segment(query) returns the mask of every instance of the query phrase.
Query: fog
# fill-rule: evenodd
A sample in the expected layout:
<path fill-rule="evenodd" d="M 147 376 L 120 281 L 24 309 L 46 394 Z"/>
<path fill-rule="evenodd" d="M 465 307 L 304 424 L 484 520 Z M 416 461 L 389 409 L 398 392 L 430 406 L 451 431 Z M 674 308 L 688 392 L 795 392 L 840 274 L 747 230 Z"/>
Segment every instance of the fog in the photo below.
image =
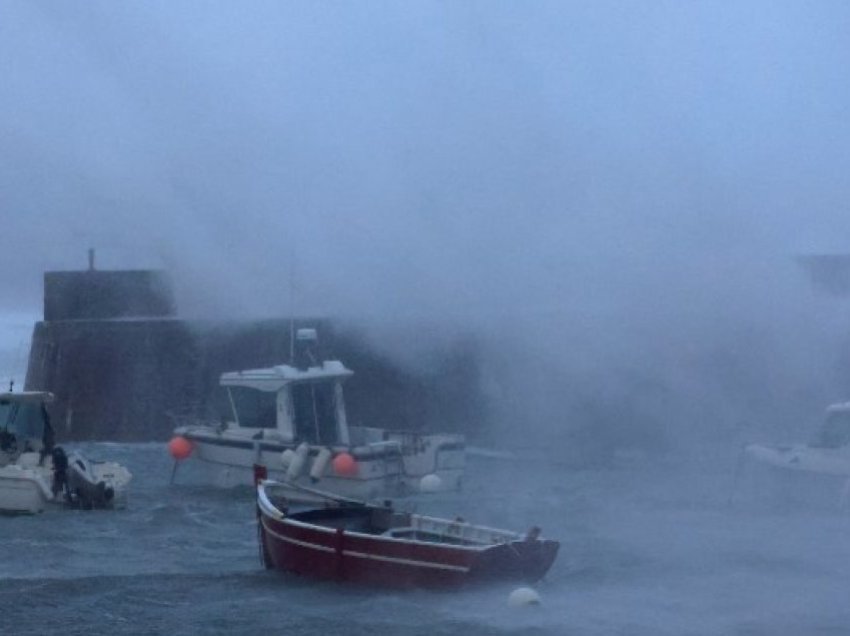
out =
<path fill-rule="evenodd" d="M 406 363 L 467 333 L 484 343 L 483 388 L 493 399 L 497 432 L 527 421 L 523 434 L 546 440 L 581 428 L 606 441 L 627 434 L 667 448 L 702 440 L 738 441 L 745 431 L 800 434 L 828 401 L 847 398 L 847 302 L 815 293 L 793 255 L 846 250 L 850 92 L 844 74 L 850 58 L 850 8 L 844 3 L 718 3 L 304 2 L 150 2 L 138 4 L 7 1 L 0 5 L 0 144 L 0 214 L 6 246 L 0 252 L 0 311 L 38 315 L 43 270 L 83 268 L 86 248 L 97 247 L 99 268 L 162 267 L 174 274 L 182 316 L 233 317 L 326 314 L 367 326 L 373 338 Z"/>
<path fill-rule="evenodd" d="M 181 317 L 241 320 L 296 315 L 330 316 L 406 367 L 430 370 L 461 347 L 477 355 L 488 417 L 468 446 L 517 452 L 515 458 L 470 451 L 463 490 L 431 498 L 439 513 L 519 530 L 535 524 L 562 544 L 558 559 L 539 588 L 544 604 L 519 611 L 505 606 L 508 589 L 487 587 L 458 594 L 377 592 L 315 583 L 262 570 L 257 563 L 255 503 L 249 493 L 202 488 L 201 462 L 188 462 L 174 485 L 172 462 L 160 444 L 82 443 L 86 456 L 118 460 L 135 474 L 127 510 L 93 515 L 67 511 L 1 522 L 0 594 L 14 633 L 254 633 L 332 633 L 773 634 L 848 633 L 847 514 L 836 506 L 842 482 L 759 481 L 733 471 L 741 443 L 804 441 L 829 402 L 850 399 L 850 299 L 814 287 L 796 256 L 847 252 L 850 191 L 850 5 L 846 2 L 510 1 L 334 2 L 151 0 L 146 2 L 2 0 L 0 7 L 0 379 L 22 374 L 32 322 L 40 318 L 43 271 L 86 267 L 86 250 L 95 247 L 100 269 L 161 267 L 172 274 Z"/>

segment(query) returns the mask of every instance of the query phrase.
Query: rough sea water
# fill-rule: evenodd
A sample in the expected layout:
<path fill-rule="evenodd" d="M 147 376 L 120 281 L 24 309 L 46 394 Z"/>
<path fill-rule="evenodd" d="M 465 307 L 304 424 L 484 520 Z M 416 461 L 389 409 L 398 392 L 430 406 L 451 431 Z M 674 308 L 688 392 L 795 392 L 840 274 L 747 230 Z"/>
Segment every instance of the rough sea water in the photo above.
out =
<path fill-rule="evenodd" d="M 734 451 L 709 459 L 633 459 L 602 469 L 580 470 L 541 460 L 524 462 L 471 458 L 464 491 L 399 504 L 426 513 L 463 514 L 468 520 L 519 530 L 540 524 L 545 535 L 562 541 L 561 552 L 547 578 L 535 586 L 543 599 L 540 607 L 510 608 L 506 601 L 514 585 L 494 585 L 453 592 L 377 590 L 311 580 L 260 568 L 251 489 L 223 490 L 202 486 L 203 471 L 190 463 L 180 468 L 176 485 L 169 485 L 171 463 L 163 444 L 88 444 L 79 446 L 92 457 L 124 462 L 135 474 L 126 511 L 50 511 L 36 517 L 0 517 L 0 634 L 313 634 L 332 635 L 601 634 L 656 635 L 719 634 L 850 634 L 850 515 L 827 501 L 814 505 L 777 496 L 776 487 L 760 496 L 761 483 L 742 490 L 729 506 L 735 461 Z"/>

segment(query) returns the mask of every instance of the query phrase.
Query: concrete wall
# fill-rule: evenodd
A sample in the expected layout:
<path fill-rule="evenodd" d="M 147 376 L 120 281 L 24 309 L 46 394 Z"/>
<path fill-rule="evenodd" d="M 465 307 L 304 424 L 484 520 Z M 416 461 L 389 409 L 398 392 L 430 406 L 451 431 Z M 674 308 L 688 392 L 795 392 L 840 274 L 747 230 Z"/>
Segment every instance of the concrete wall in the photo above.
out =
<path fill-rule="evenodd" d="M 291 324 L 288 319 L 245 322 L 185 321 L 174 318 L 175 303 L 167 275 L 157 271 L 95 271 L 92 252 L 89 271 L 45 273 L 44 282 L 44 321 L 35 324 L 25 385 L 28 390 L 48 390 L 57 395 L 51 409 L 59 440 L 118 440 L 133 441 L 166 439 L 176 424 L 198 419 L 215 420 L 226 414 L 226 403 L 217 383 L 222 372 L 271 366 L 289 361 Z M 318 356 L 339 358 L 356 373 L 345 385 L 350 423 L 416 430 L 470 430 L 484 422 L 483 400 L 479 394 L 477 361 L 474 350 L 464 346 L 427 371 L 407 372 L 369 348 L 365 339 L 352 332 L 338 333 L 329 320 L 298 319 L 294 326 L 313 326 L 320 332 Z"/>
<path fill-rule="evenodd" d="M 177 422 L 197 418 L 214 420 L 225 414 L 226 404 L 217 383 L 221 372 L 270 366 L 289 359 L 289 321 L 284 319 L 254 322 L 222 322 L 163 320 L 102 320 L 46 321 L 35 324 L 26 383 L 27 389 L 50 390 L 57 396 L 51 410 L 59 440 L 165 440 Z M 318 322 L 322 355 L 339 358 L 356 373 L 345 385 L 350 423 L 419 430 L 472 431 L 486 421 L 484 402 L 479 391 L 477 360 L 473 349 L 462 348 L 428 371 L 406 371 L 376 353 L 355 333 L 336 333 L 329 321 Z M 316 320 L 302 323 L 317 326 Z"/>
<path fill-rule="evenodd" d="M 176 315 L 176 307 L 170 282 L 164 272 L 146 270 L 124 271 L 90 271 L 48 272 L 44 273 L 44 318 L 49 321 L 87 319 L 106 319 L 136 317 L 167 317 Z"/>

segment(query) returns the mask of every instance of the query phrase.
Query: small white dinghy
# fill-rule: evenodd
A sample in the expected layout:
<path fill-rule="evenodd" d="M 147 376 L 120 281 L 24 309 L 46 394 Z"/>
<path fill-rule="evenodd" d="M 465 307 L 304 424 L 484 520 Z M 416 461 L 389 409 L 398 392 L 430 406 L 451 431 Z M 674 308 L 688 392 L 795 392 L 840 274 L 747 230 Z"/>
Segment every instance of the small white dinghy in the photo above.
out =
<path fill-rule="evenodd" d="M 126 502 L 126 490 L 132 476 L 125 467 L 117 463 L 92 461 L 75 452 L 68 453 L 54 444 L 54 436 L 46 406 L 53 398 L 52 394 L 45 392 L 0 393 L 0 514 L 36 514 L 53 505 L 76 507 L 87 509 L 120 507 Z"/>
<path fill-rule="evenodd" d="M 827 409 L 825 417 L 808 443 L 800 443 L 785 445 L 750 444 L 744 447 L 744 454 L 754 460 L 787 470 L 804 471 L 828 475 L 850 478 L 850 402 L 830 405 Z"/>

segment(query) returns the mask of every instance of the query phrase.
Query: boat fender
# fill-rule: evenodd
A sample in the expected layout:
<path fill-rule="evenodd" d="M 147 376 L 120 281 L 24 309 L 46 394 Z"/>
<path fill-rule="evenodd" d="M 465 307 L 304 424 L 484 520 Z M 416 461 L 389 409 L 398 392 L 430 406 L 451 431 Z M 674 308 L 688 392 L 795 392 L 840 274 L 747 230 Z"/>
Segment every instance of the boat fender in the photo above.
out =
<path fill-rule="evenodd" d="M 186 459 L 192 454 L 194 447 L 192 441 L 182 436 L 176 436 L 168 442 L 168 451 L 174 459 L 178 461 Z"/>
<path fill-rule="evenodd" d="M 351 454 L 347 452 L 341 452 L 335 456 L 332 463 L 335 474 L 345 477 L 353 477 L 357 475 L 359 469 L 357 462 Z"/>
<path fill-rule="evenodd" d="M 306 442 L 302 442 L 296 449 L 287 469 L 286 476 L 288 480 L 294 480 L 298 478 L 303 471 L 309 452 L 309 446 Z"/>
<path fill-rule="evenodd" d="M 331 451 L 326 447 L 322 447 L 314 460 L 309 473 L 310 477 L 313 482 L 319 481 L 325 473 L 332 455 Z"/>
<path fill-rule="evenodd" d="M 284 472 L 288 469 L 295 455 L 294 451 L 291 449 L 285 449 L 281 454 L 281 465 Z"/>
<path fill-rule="evenodd" d="M 420 492 L 427 493 L 432 493 L 441 490 L 442 486 L 442 480 L 437 474 L 432 473 L 424 475 L 420 480 L 419 486 Z"/>

